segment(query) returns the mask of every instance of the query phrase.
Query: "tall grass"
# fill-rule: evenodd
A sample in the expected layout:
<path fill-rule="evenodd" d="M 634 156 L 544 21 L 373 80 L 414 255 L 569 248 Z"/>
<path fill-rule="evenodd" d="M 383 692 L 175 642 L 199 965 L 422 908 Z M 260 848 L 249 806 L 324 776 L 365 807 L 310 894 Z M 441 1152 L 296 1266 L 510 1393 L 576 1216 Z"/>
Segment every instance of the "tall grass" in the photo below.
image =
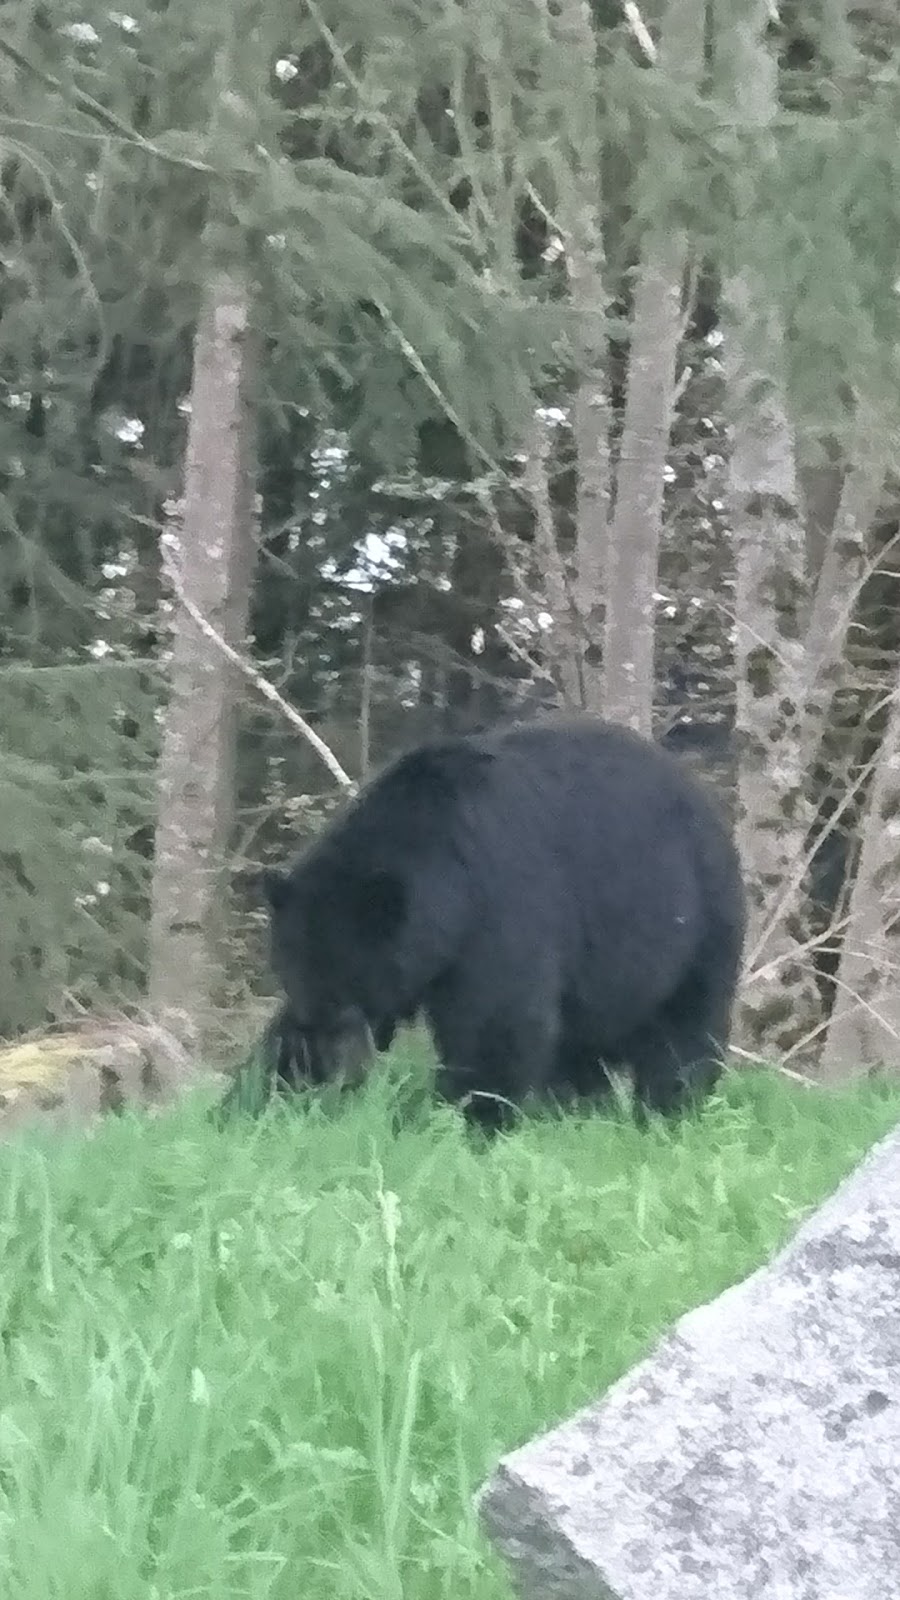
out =
<path fill-rule="evenodd" d="M 398 1119 L 396 1084 L 377 1078 L 360 1096 L 211 1127 L 199 1099 L 164 1117 L 111 1119 L 90 1137 L 31 1135 L 0 1149 L 0 1591 L 5 1600 L 468 1600 L 500 1600 L 510 1592 L 476 1527 L 470 1497 L 500 1453 L 594 1396 L 631 1365 L 674 1317 L 744 1275 L 785 1239 L 805 1209 L 825 1195 L 873 1141 L 900 1118 L 900 1089 L 864 1087 L 838 1094 L 807 1090 L 766 1074 L 734 1076 L 698 1121 L 642 1134 L 616 1118 L 538 1119 L 488 1148 L 467 1137 L 454 1113 L 408 1104 Z"/>

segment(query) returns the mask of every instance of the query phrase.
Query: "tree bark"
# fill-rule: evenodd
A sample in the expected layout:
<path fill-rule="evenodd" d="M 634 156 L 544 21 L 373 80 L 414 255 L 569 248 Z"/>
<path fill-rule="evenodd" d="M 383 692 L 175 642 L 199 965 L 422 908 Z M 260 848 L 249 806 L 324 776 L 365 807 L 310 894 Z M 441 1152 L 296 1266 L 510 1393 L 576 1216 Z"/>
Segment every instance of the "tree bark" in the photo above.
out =
<path fill-rule="evenodd" d="M 169 696 L 160 758 L 158 812 L 152 892 L 148 992 L 152 1012 L 174 1030 L 203 1031 L 212 1015 L 219 964 L 224 859 L 232 820 L 238 673 L 175 595 Z M 179 535 L 163 535 L 174 547 L 183 596 L 229 645 L 239 647 L 246 633 L 253 558 L 254 440 L 247 394 L 252 377 L 247 338 L 249 297 L 239 280 L 223 276 L 211 287 L 201 313 L 195 341 L 191 410 L 186 453 L 183 518 Z"/>
<path fill-rule="evenodd" d="M 581 65 L 581 78 L 569 88 L 579 103 L 580 142 L 568 145 L 562 156 L 567 169 L 556 198 L 556 216 L 547 220 L 560 230 L 571 299 L 578 321 L 574 361 L 577 377 L 571 416 L 576 465 L 575 546 L 565 565 L 567 652 L 573 665 L 566 666 L 565 699 L 596 712 L 602 707 L 601 643 L 610 489 L 607 307 L 601 190 L 602 146 L 597 101 L 597 38 L 591 7 L 587 0 L 561 0 L 557 8 L 547 8 L 546 17 L 559 58 Z"/>
<path fill-rule="evenodd" d="M 605 336 L 598 326 L 605 316 L 606 296 L 603 282 L 599 219 L 590 212 L 582 225 L 589 237 L 583 241 L 572 238 L 568 253 L 568 272 L 572 297 L 584 323 L 581 353 L 582 373 L 573 401 L 572 420 L 576 459 L 576 527 L 571 590 L 578 631 L 581 702 L 586 710 L 599 713 L 603 707 L 602 643 L 605 579 L 607 570 L 611 476 L 609 438 L 611 415 L 604 369 Z"/>
<path fill-rule="evenodd" d="M 735 631 L 736 721 L 740 748 L 737 833 L 748 887 L 749 915 L 747 954 L 749 973 L 742 1000 L 740 1030 L 746 1047 L 762 1055 L 793 1046 L 817 1024 L 821 1004 L 802 926 L 796 917 L 802 893 L 806 841 L 812 816 L 806 795 L 806 767 L 803 757 L 803 642 L 801 633 L 805 596 L 805 538 L 794 471 L 790 426 L 777 380 L 760 395 L 761 379 L 776 364 L 780 332 L 770 323 L 766 368 L 754 370 L 744 352 L 760 349 L 759 324 L 744 324 L 747 335 L 755 325 L 756 337 L 740 339 L 733 328 L 726 357 L 735 434 L 730 467 L 730 485 L 736 556 Z M 745 285 L 731 284 L 729 300 L 734 311 L 749 299 Z"/>
<path fill-rule="evenodd" d="M 652 730 L 655 671 L 656 592 L 662 524 L 665 467 L 674 412 L 676 363 L 682 328 L 681 306 L 682 284 L 687 257 L 687 242 L 683 233 L 653 236 L 635 293 L 624 424 L 617 477 L 616 502 L 607 548 L 606 601 L 603 655 L 605 716 L 649 736 Z"/>
<path fill-rule="evenodd" d="M 749 267 L 725 285 L 727 402 L 733 430 L 730 494 L 736 555 L 735 628 L 736 720 L 740 751 L 738 786 L 738 836 L 748 888 L 747 980 L 740 1009 L 739 1030 L 746 1047 L 761 1055 L 780 1053 L 814 1032 L 822 1009 L 801 917 L 806 841 L 811 819 L 803 754 L 804 710 L 804 623 L 809 590 L 806 559 L 806 539 L 786 387 L 783 325 L 757 269 Z M 769 17 L 768 0 L 756 0 L 742 12 L 731 10 L 716 48 L 739 121 L 751 133 L 766 129 L 777 111 L 776 63 L 764 39 Z M 753 214 L 749 205 L 739 222 L 752 261 Z"/>
<path fill-rule="evenodd" d="M 552 437 L 551 428 L 539 411 L 535 416 L 531 447 L 528 451 L 523 476 L 523 483 L 530 500 L 534 516 L 534 553 L 540 565 L 541 575 L 538 581 L 545 593 L 552 626 L 545 637 L 545 650 L 553 677 L 563 704 L 571 710 L 581 705 L 577 631 L 564 563 L 557 539 L 549 485 L 549 459 Z"/>
<path fill-rule="evenodd" d="M 868 536 L 879 507 L 885 477 L 884 464 L 858 459 L 846 472 L 835 517 L 827 537 L 806 631 L 804 674 L 805 731 L 802 741 L 806 762 L 813 760 L 843 668 L 849 625 L 867 570 Z"/>
<path fill-rule="evenodd" d="M 834 1080 L 863 1075 L 880 1066 L 900 1072 L 900 685 L 898 681 L 886 731 L 876 765 L 863 830 L 861 854 L 852 891 L 837 978 L 836 997 L 819 1066 L 821 1077 Z"/>
<path fill-rule="evenodd" d="M 683 330 L 682 298 L 689 243 L 682 229 L 657 225 L 650 230 L 635 289 L 624 420 L 617 477 L 615 507 L 607 545 L 603 663 L 603 700 L 605 715 L 649 736 L 652 730 L 655 677 L 656 599 L 666 465 L 676 400 L 676 362 Z M 682 87 L 698 84 L 704 68 L 705 7 L 701 0 L 669 0 L 662 19 L 657 68 Z M 646 161 L 652 166 L 664 156 L 659 140 L 651 142 Z"/>

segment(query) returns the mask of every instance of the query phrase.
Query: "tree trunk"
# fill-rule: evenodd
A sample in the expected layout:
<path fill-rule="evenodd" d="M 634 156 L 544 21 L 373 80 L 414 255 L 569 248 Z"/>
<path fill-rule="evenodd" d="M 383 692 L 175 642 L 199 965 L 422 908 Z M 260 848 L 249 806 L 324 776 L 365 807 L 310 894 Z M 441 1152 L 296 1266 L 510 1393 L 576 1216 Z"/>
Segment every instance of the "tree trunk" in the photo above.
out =
<path fill-rule="evenodd" d="M 900 688 L 898 684 L 875 771 L 863 829 L 861 853 L 850 901 L 837 979 L 835 1002 L 820 1063 L 821 1077 L 833 1080 L 862 1075 L 879 1066 L 900 1071 Z"/>
<path fill-rule="evenodd" d="M 743 996 L 740 1031 L 748 1048 L 763 1055 L 793 1046 L 817 1023 L 821 1003 L 797 911 L 802 894 L 806 843 L 811 817 L 806 795 L 806 768 L 803 756 L 803 646 L 801 631 L 805 597 L 805 538 L 794 471 L 791 436 L 780 384 L 770 376 L 777 363 L 780 330 L 769 325 L 769 339 L 761 347 L 758 320 L 745 320 L 743 339 L 732 329 L 727 357 L 731 409 L 736 423 L 729 477 L 736 548 L 735 629 L 736 723 L 739 738 L 738 837 L 748 887 L 749 915 L 747 950 L 749 977 Z M 746 285 L 732 284 L 729 296 L 733 313 L 747 307 Z M 740 356 L 751 349 L 764 355 L 765 367 L 755 367 Z M 761 394 L 764 372 L 770 383 Z"/>
<path fill-rule="evenodd" d="M 798 452 L 798 477 L 805 509 L 806 541 L 807 546 L 806 563 L 811 582 L 818 582 L 830 534 L 834 524 L 842 490 L 845 464 L 842 451 L 812 464 L 804 461 Z M 826 441 L 818 441 L 820 450 L 825 450 Z"/>
<path fill-rule="evenodd" d="M 557 195 L 551 225 L 561 229 L 570 296 L 578 318 L 574 363 L 578 379 L 572 405 L 572 428 L 576 465 L 575 545 L 564 567 L 568 664 L 564 671 L 564 698 L 595 712 L 602 706 L 601 643 L 610 488 L 607 310 L 601 193 L 602 145 L 597 100 L 597 38 L 591 8 L 585 0 L 563 0 L 545 14 L 560 59 L 580 63 L 580 77 L 563 91 L 578 99 L 580 141 L 561 152 L 569 172 Z"/>
<path fill-rule="evenodd" d="M 603 660 L 603 699 L 605 715 L 647 735 L 651 734 L 655 680 L 656 599 L 666 465 L 676 400 L 676 362 L 683 329 L 682 296 L 689 249 L 686 234 L 676 227 L 661 226 L 650 229 L 635 290 L 624 419 L 616 486 L 616 502 L 607 547 Z M 683 87 L 698 84 L 704 68 L 705 5 L 699 0 L 670 0 L 663 14 L 656 69 Z M 646 159 L 652 168 L 664 155 L 658 139 L 652 142 Z"/>
<path fill-rule="evenodd" d="M 805 531 L 786 388 L 783 324 L 757 271 L 748 268 L 725 285 L 727 400 L 733 431 L 729 487 L 736 552 L 735 629 L 736 719 L 740 751 L 738 787 L 738 836 L 748 888 L 749 910 L 747 961 L 749 972 L 738 1027 L 748 1048 L 761 1055 L 781 1052 L 814 1032 L 822 1009 L 801 917 L 806 840 L 811 820 L 803 755 L 804 623 L 808 596 Z M 722 76 L 728 81 L 738 121 L 752 134 L 768 126 L 777 111 L 776 64 L 764 38 L 769 18 L 768 0 L 756 0 L 736 19 L 732 9 L 716 48 Z M 745 232 L 748 260 L 752 258 L 752 210 L 738 222 Z"/>
<path fill-rule="evenodd" d="M 591 250 L 583 250 L 573 239 L 568 252 L 569 278 L 573 301 L 583 318 L 582 373 L 573 402 L 572 419 L 577 469 L 575 550 L 572 565 L 571 594 L 578 630 L 581 700 L 585 709 L 596 713 L 603 709 L 602 641 L 604 587 L 608 556 L 610 485 L 609 429 L 610 409 L 604 373 L 604 333 L 595 325 L 603 322 L 606 300 L 599 249 L 599 221 L 591 217 Z"/>
<path fill-rule="evenodd" d="M 665 467 L 674 412 L 676 363 L 682 328 L 681 295 L 688 248 L 684 234 L 653 236 L 635 293 L 624 424 L 617 479 L 616 504 L 607 548 L 606 601 L 603 655 L 605 716 L 649 736 L 652 730 L 655 669 L 656 592 L 662 524 Z"/>
<path fill-rule="evenodd" d="M 549 482 L 549 462 L 552 440 L 551 426 L 539 410 L 535 415 L 531 446 L 527 453 L 522 482 L 532 506 L 534 518 L 534 554 L 539 564 L 541 576 L 537 580 L 545 595 L 553 627 L 545 634 L 544 651 L 562 702 L 570 710 L 581 705 L 578 641 L 575 616 L 563 559 L 557 539 Z"/>
<path fill-rule="evenodd" d="M 169 696 L 161 754 L 150 935 L 149 999 L 152 1012 L 176 1031 L 187 1023 L 192 1032 L 203 1031 L 212 1014 L 219 963 L 224 861 L 232 819 L 238 679 L 235 670 L 175 595 Z M 246 635 L 253 556 L 253 438 L 249 406 L 248 297 L 242 284 L 224 276 L 210 289 L 196 333 L 190 421 L 186 454 L 183 519 L 179 536 L 165 534 L 183 595 L 227 643 L 238 648 Z"/>
<path fill-rule="evenodd" d="M 806 727 L 803 742 L 805 759 L 810 763 L 816 752 L 845 660 L 845 649 L 851 617 L 867 572 L 868 535 L 879 507 L 885 474 L 883 462 L 876 465 L 863 459 L 850 466 L 845 475 L 837 510 L 826 540 L 807 628 L 804 667 L 804 692 Z"/>

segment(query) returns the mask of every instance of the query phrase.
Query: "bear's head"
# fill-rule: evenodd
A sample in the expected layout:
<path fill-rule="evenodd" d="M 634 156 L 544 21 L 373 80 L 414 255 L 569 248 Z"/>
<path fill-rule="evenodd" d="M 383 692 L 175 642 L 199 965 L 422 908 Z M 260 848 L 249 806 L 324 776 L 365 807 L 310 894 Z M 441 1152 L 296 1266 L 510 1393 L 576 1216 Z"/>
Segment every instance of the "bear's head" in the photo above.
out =
<path fill-rule="evenodd" d="M 282 1093 L 305 1086 L 321 1085 L 340 1077 L 347 1085 L 360 1082 L 373 1055 L 373 1039 L 364 1019 L 360 1015 L 355 1022 L 335 1034 L 299 1027 L 289 1004 L 285 1001 L 270 1021 L 262 1040 L 262 1058 L 277 1091 Z"/>
<path fill-rule="evenodd" d="M 392 1015 L 390 970 L 392 942 L 404 923 L 406 908 L 405 886 L 396 874 L 384 871 L 351 871 L 315 860 L 302 862 L 288 871 L 269 868 L 262 874 L 262 888 L 269 912 L 271 965 L 288 999 L 298 1028 L 316 1036 L 345 1034 L 363 1024 L 379 1038 Z"/>

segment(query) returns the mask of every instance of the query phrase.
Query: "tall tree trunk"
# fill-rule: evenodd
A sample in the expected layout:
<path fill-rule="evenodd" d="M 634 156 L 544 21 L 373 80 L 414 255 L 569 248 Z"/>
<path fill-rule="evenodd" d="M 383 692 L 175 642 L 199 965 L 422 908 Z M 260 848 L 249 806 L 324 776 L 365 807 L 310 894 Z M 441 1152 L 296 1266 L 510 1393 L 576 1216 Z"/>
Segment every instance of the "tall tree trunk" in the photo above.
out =
<path fill-rule="evenodd" d="M 880 504 L 885 475 L 883 459 L 866 460 L 865 441 L 861 439 L 857 459 L 846 471 L 832 527 L 828 530 L 806 632 L 806 647 L 803 671 L 806 729 L 803 742 L 805 759 L 812 762 L 841 676 L 850 621 L 866 575 L 869 533 Z"/>
<path fill-rule="evenodd" d="M 727 401 L 733 430 L 729 491 L 736 551 L 736 719 L 740 746 L 738 835 L 748 886 L 750 915 L 747 945 L 749 973 L 741 1010 L 741 1031 L 747 1047 L 763 1055 L 793 1046 L 815 1028 L 822 1007 L 798 910 L 802 902 L 803 865 L 810 819 L 803 754 L 804 623 L 808 593 L 805 532 L 786 388 L 783 327 L 764 281 L 749 267 L 725 285 Z M 751 133 L 768 126 L 777 109 L 775 61 L 764 40 L 769 16 L 768 0 L 754 0 L 717 40 L 717 54 L 730 84 L 738 120 Z M 750 261 L 752 219 L 749 214 L 742 219 Z"/>
<path fill-rule="evenodd" d="M 688 245 L 684 234 L 654 235 L 636 288 L 629 360 L 625 414 L 617 479 L 616 502 L 607 548 L 606 601 L 603 654 L 605 715 L 649 736 L 651 732 L 655 681 L 656 592 L 662 524 L 665 467 L 674 412 L 676 363 L 682 326 L 681 307 L 682 284 Z"/>
<path fill-rule="evenodd" d="M 572 299 L 582 318 L 581 375 L 573 400 L 572 418 L 577 470 L 575 547 L 572 565 L 571 592 L 578 633 L 580 692 L 583 708 L 597 713 L 603 708 L 602 643 L 605 575 L 607 570 L 611 479 L 609 437 L 611 415 L 604 368 L 605 333 L 602 329 L 607 299 L 603 282 L 599 219 L 591 213 L 586 223 L 589 237 L 584 241 L 572 236 L 567 255 Z"/>
<path fill-rule="evenodd" d="M 562 152 L 567 174 L 561 181 L 551 225 L 561 230 L 571 300 L 579 318 L 574 361 L 578 379 L 572 405 L 572 426 L 576 465 L 575 546 L 565 566 L 567 657 L 563 687 L 566 700 L 598 712 L 602 704 L 601 658 L 603 598 L 610 492 L 607 310 L 609 297 L 606 284 L 601 191 L 602 145 L 597 104 L 597 39 L 591 7 L 585 0 L 562 0 L 545 13 L 559 59 L 580 64 L 581 77 L 564 91 L 578 97 L 580 142 Z"/>
<path fill-rule="evenodd" d="M 898 682 L 888 724 L 875 769 L 863 830 L 861 853 L 850 901 L 837 977 L 835 1002 L 820 1062 L 820 1074 L 828 1080 L 862 1075 L 879 1066 L 900 1071 L 900 686 Z"/>
<path fill-rule="evenodd" d="M 747 944 L 749 975 L 743 997 L 742 1030 L 748 1047 L 763 1054 L 788 1048 L 815 1026 L 821 1005 L 797 909 L 802 897 L 806 840 L 812 818 L 806 795 L 807 770 L 803 753 L 801 622 L 805 589 L 804 535 L 792 469 L 788 418 L 775 407 L 757 403 L 755 418 L 746 416 L 752 377 L 732 374 L 732 403 L 737 420 L 731 467 L 731 496 L 736 547 L 735 632 L 736 716 L 740 753 L 739 772 L 738 839 L 748 886 L 750 912 Z"/>
<path fill-rule="evenodd" d="M 676 362 L 683 330 L 682 299 L 688 256 L 688 236 L 675 226 L 654 226 L 649 232 L 635 288 L 624 419 L 616 487 L 616 503 L 607 545 L 603 658 L 603 699 L 605 715 L 649 735 L 652 729 L 655 670 L 656 601 L 666 465 L 676 400 Z M 704 66 L 705 5 L 702 0 L 669 0 L 662 19 L 657 68 L 682 87 L 698 85 Z M 664 156 L 659 140 L 652 141 L 646 160 L 652 168 Z"/>
<path fill-rule="evenodd" d="M 212 1015 L 217 978 L 224 861 L 232 819 L 238 679 L 235 670 L 175 595 L 169 696 L 161 755 L 150 934 L 149 1003 L 154 1014 L 175 1029 L 203 1030 Z M 254 441 L 248 398 L 251 364 L 247 344 L 248 296 L 242 283 L 224 275 L 211 287 L 202 310 L 195 340 L 191 411 L 186 454 L 183 520 L 172 554 L 183 596 L 227 643 L 238 648 L 246 635 L 253 556 Z"/>
<path fill-rule="evenodd" d="M 542 584 L 553 626 L 545 637 L 544 652 L 562 702 L 569 709 L 581 705 L 578 640 L 575 615 L 564 562 L 557 539 L 553 509 L 550 493 L 549 464 L 553 429 L 539 410 L 535 415 L 531 446 L 527 453 L 523 476 L 523 486 L 528 494 L 534 515 L 534 554 L 539 564 Z"/>

